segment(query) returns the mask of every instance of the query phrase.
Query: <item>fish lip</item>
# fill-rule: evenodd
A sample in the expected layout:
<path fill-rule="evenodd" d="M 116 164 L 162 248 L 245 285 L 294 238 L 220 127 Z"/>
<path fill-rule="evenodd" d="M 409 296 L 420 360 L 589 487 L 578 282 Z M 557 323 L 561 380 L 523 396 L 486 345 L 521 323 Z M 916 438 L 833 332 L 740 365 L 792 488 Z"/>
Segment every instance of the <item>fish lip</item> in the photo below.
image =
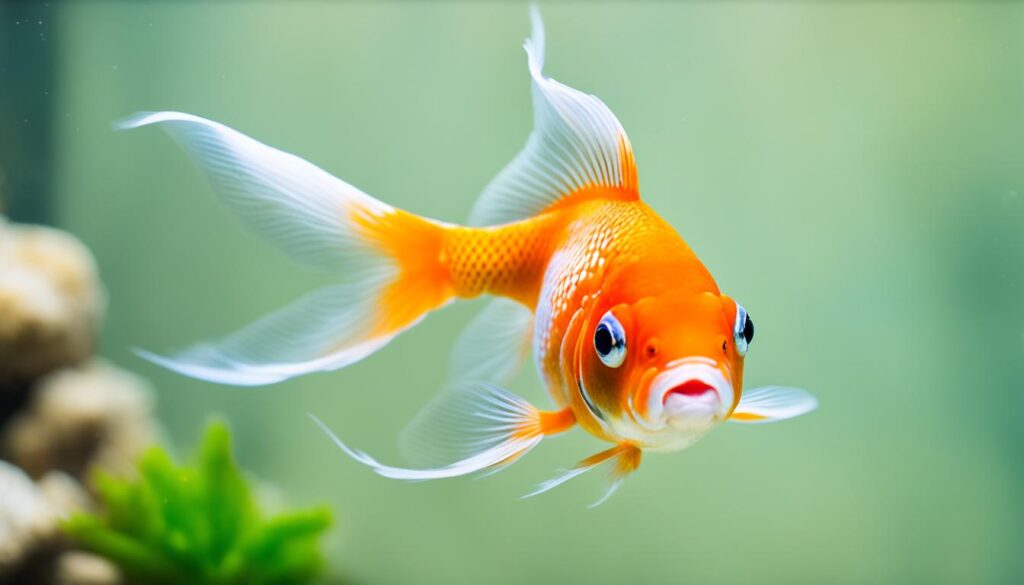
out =
<path fill-rule="evenodd" d="M 671 397 L 676 396 L 682 396 L 694 398 L 698 398 L 709 392 L 715 392 L 715 388 L 711 385 L 698 378 L 692 378 L 674 387 L 668 389 L 663 395 L 662 401 L 663 405 L 668 402 Z"/>
<path fill-rule="evenodd" d="M 733 401 L 733 386 L 727 377 L 713 360 L 701 357 L 691 357 L 672 362 L 650 382 L 650 391 L 648 395 L 648 418 L 652 422 L 685 424 L 688 420 L 693 422 L 724 419 Z"/>

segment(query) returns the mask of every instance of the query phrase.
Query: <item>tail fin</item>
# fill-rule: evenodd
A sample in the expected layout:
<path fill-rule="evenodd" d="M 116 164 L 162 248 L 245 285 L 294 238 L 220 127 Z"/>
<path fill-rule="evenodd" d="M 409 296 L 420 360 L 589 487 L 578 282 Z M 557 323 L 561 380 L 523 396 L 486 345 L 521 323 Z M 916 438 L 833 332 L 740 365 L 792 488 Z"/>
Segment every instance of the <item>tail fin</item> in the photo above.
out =
<path fill-rule="evenodd" d="M 385 205 L 299 157 L 271 148 L 216 122 L 177 112 L 141 113 L 122 123 L 123 129 L 160 124 L 192 154 L 208 177 L 223 203 L 253 229 L 275 243 L 300 263 L 344 277 L 345 284 L 322 288 L 214 344 L 201 344 L 169 358 L 140 350 L 142 357 L 183 374 L 215 382 L 240 385 L 263 385 L 306 373 L 338 369 L 366 357 L 453 296 L 450 280 L 439 259 L 446 226 Z"/>

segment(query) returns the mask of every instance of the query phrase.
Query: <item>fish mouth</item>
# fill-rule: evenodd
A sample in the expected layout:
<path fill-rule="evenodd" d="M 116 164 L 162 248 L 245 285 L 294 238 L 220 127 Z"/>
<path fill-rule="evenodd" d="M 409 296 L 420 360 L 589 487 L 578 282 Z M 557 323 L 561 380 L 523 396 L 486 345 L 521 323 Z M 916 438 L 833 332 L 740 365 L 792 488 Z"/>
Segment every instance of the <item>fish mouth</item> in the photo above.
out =
<path fill-rule="evenodd" d="M 648 414 L 652 422 L 661 421 L 675 427 L 687 427 L 711 422 L 725 417 L 733 401 L 733 388 L 731 383 L 712 360 L 705 358 L 687 358 L 672 363 L 651 381 L 648 406 Z"/>
<path fill-rule="evenodd" d="M 715 388 L 711 385 L 706 383 L 702 380 L 698 379 L 691 379 L 668 390 L 663 397 L 663 404 L 667 403 L 670 398 L 674 398 L 676 395 L 694 398 L 700 397 L 708 393 L 715 393 Z"/>

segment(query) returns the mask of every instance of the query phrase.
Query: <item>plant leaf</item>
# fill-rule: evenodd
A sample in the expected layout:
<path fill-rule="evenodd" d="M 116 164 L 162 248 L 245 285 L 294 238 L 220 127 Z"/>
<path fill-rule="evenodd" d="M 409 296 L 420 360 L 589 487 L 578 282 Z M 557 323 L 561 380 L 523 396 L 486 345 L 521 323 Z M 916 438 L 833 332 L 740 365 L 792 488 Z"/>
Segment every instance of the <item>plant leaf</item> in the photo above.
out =
<path fill-rule="evenodd" d="M 297 585 L 309 582 L 322 572 L 325 563 L 318 544 L 331 523 L 331 514 L 328 508 L 317 508 L 280 515 L 264 521 L 247 481 L 233 458 L 229 429 L 222 421 L 209 424 L 193 467 L 178 466 L 163 449 L 152 447 L 138 461 L 138 479 L 122 479 L 98 472 L 93 478 L 96 491 L 105 511 L 104 515 L 75 514 L 62 525 L 65 531 L 85 547 L 111 560 L 132 580 L 150 585 Z"/>

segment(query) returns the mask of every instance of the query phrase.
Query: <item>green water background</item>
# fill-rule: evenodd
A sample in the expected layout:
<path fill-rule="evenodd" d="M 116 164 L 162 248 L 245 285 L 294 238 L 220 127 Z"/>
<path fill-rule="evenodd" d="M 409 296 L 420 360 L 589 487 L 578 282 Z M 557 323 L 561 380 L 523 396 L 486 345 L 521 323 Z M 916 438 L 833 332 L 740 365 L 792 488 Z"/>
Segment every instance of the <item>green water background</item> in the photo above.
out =
<path fill-rule="evenodd" d="M 410 484 L 382 479 L 340 454 L 305 416 L 315 412 L 353 444 L 389 461 L 399 461 L 394 437 L 444 380 L 449 347 L 480 301 L 449 307 L 359 365 L 259 389 L 228 388 L 179 377 L 134 358 L 131 345 L 164 351 L 226 333 L 326 281 L 293 265 L 226 215 L 177 145 L 156 129 L 114 133 L 111 122 L 138 110 L 176 109 L 209 117 L 315 162 L 385 202 L 438 219 L 464 221 L 477 193 L 525 142 L 531 119 L 523 40 L 528 31 L 526 6 L 518 3 L 80 3 L 53 5 L 46 22 L 57 49 L 53 93 L 53 222 L 85 240 L 98 259 L 111 304 L 101 344 L 104 356 L 153 380 L 170 440 L 185 451 L 211 412 L 224 413 L 234 425 L 241 463 L 298 503 L 326 502 L 336 507 L 341 526 L 328 548 L 332 563 L 353 583 L 654 583 L 1019 582 L 1024 576 L 1024 398 L 1024 321 L 1021 304 L 1024 246 L 1024 6 L 1016 3 L 558 3 L 542 6 L 548 29 L 548 74 L 603 98 L 633 139 L 644 198 L 678 228 L 727 291 L 749 309 L 759 328 L 746 368 L 748 386 L 778 384 L 803 386 L 821 398 L 817 413 L 782 425 L 723 427 L 686 452 L 650 456 L 617 496 L 597 510 L 584 508 L 600 491 L 600 477 L 584 478 L 530 501 L 516 500 L 535 483 L 605 446 L 579 432 L 546 442 L 515 466 L 493 477 Z M 546 400 L 530 367 L 513 388 L 541 405 Z M 27 43 L 8 57 L 27 58 L 34 48 Z"/>

